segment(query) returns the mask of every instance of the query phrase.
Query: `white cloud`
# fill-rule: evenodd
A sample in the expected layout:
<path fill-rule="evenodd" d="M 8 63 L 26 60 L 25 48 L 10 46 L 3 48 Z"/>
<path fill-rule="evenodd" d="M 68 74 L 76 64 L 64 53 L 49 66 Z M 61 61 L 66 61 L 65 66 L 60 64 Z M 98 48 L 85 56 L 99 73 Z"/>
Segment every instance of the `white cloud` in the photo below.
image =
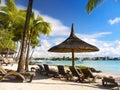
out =
<path fill-rule="evenodd" d="M 41 14 L 37 11 L 35 9 L 36 15 L 40 15 L 47 21 L 51 23 L 53 31 L 51 35 L 52 36 L 61 36 L 59 37 L 57 37 L 51 40 L 45 41 L 48 43 L 44 43 L 40 44 L 43 45 L 38 49 L 39 50 L 35 52 L 34 57 L 58 57 L 67 56 L 71 57 L 71 53 L 58 53 L 48 52 L 48 49 L 55 45 L 56 45 L 64 41 L 66 38 L 60 37 L 62 36 L 68 36 L 70 33 L 70 28 L 67 27 L 63 25 L 61 21 L 52 17 L 45 15 Z M 101 33 L 96 33 L 88 35 L 84 34 L 76 34 L 79 38 L 93 45 L 97 46 L 100 50 L 99 52 L 83 53 L 75 53 L 75 57 L 76 57 L 79 56 L 77 57 L 83 56 L 81 57 L 88 56 L 112 56 L 110 55 L 116 56 L 120 55 L 119 50 L 120 52 L 120 45 L 117 43 L 120 43 L 120 41 L 108 42 L 98 40 L 98 38 L 103 37 L 107 35 L 112 34 L 112 32 L 99 32 Z M 45 45 L 48 44 L 49 46 L 49 47 Z M 53 43 L 54 41 L 54 45 Z"/>
<path fill-rule="evenodd" d="M 112 20 L 111 18 L 108 22 L 112 25 L 120 22 L 120 17 L 116 17 L 116 18 Z"/>
<path fill-rule="evenodd" d="M 59 20 L 54 18 L 47 15 L 41 14 L 39 11 L 35 10 L 34 11 L 36 15 L 36 16 L 41 15 L 44 19 L 45 21 L 50 23 L 52 30 L 51 34 L 49 35 L 54 36 L 61 36 L 68 35 L 70 29 L 68 29 L 70 28 L 62 24 L 63 23 Z"/>
<path fill-rule="evenodd" d="M 103 56 L 120 56 L 120 52 L 119 54 L 120 48 L 120 40 L 115 40 L 117 41 L 109 42 L 105 42 L 101 43 L 100 47 L 99 45 L 100 50 L 99 54 Z"/>
<path fill-rule="evenodd" d="M 66 26 L 62 24 L 63 23 L 59 20 L 45 15 L 42 15 L 43 18 L 48 22 L 50 22 L 52 28 L 52 32 L 51 35 L 54 36 L 59 36 L 60 35 L 61 36 L 68 35 L 70 29 Z"/>
<path fill-rule="evenodd" d="M 112 32 L 99 32 L 101 33 L 96 33 L 92 35 L 91 36 L 91 37 L 96 38 L 102 37 L 106 35 L 112 34 Z"/>
<path fill-rule="evenodd" d="M 63 37 L 59 38 L 61 37 L 57 38 L 56 38 L 52 41 L 56 43 L 53 44 L 57 45 L 64 41 L 66 38 L 61 38 Z"/>
<path fill-rule="evenodd" d="M 120 48 L 120 40 L 110 41 L 103 41 L 96 39 L 98 38 L 89 37 L 97 34 L 91 34 L 89 35 L 83 35 L 82 38 L 80 36 L 79 38 L 93 45 L 97 46 L 97 47 L 101 50 L 97 52 L 85 53 L 75 53 L 75 57 L 79 57 L 83 56 L 81 57 L 90 56 L 120 56 L 120 52 L 119 54 Z M 60 43 L 66 39 L 67 38 L 55 38 L 51 40 L 46 40 L 47 43 L 46 44 L 44 40 L 44 43 L 41 43 L 41 45 L 43 46 L 39 47 L 34 55 L 34 57 L 41 57 L 43 56 L 44 57 L 58 57 L 67 56 L 71 57 L 71 53 L 58 53 L 48 52 L 48 48 L 49 49 L 53 46 L 55 45 Z M 54 44 L 54 45 L 50 42 L 57 42 L 55 43 Z M 106 35 L 108 34 L 102 34 L 102 36 Z M 98 35 L 101 35 L 101 33 L 98 33 Z M 36 53 L 39 53 L 39 55 L 37 56 L 37 54 Z M 104 33 L 103 31 L 102 33 Z"/>
<path fill-rule="evenodd" d="M 21 5 L 17 5 L 17 6 L 19 9 L 23 9 L 23 10 L 28 8 L 26 7 Z"/>
<path fill-rule="evenodd" d="M 50 49 L 51 45 L 47 40 L 43 39 L 42 41 L 41 39 L 41 46 L 35 48 L 35 51 L 33 55 L 35 57 L 47 57 L 48 56 L 47 52 L 48 53 L 47 51 L 49 47 Z"/>
<path fill-rule="evenodd" d="M 53 36 L 63 36 L 68 35 L 70 29 L 68 29 L 70 28 L 62 24 L 63 23 L 59 20 L 54 18 L 47 15 L 41 14 L 40 11 L 33 9 L 34 12 L 36 17 L 39 15 L 43 17 L 46 22 L 50 23 L 52 31 L 50 35 Z M 26 9 L 26 7 L 20 5 L 16 6 L 20 9 Z"/>
<path fill-rule="evenodd" d="M 48 49 L 55 45 L 60 43 L 66 39 L 66 38 L 60 37 L 62 36 L 68 36 L 70 31 L 70 28 L 66 26 L 59 20 L 54 18 L 47 15 L 41 14 L 39 11 L 35 10 L 34 10 L 36 14 L 36 16 L 39 15 L 41 15 L 45 20 L 46 21 L 51 23 L 52 29 L 53 30 L 51 34 L 51 36 L 61 36 L 59 37 L 57 37 L 50 40 L 44 39 L 46 38 L 42 39 L 41 40 L 41 46 L 36 48 L 34 53 L 33 56 L 34 57 L 55 57 L 66 56 L 70 56 L 71 58 L 71 53 L 56 53 L 48 52 Z M 78 56 L 78 57 L 83 56 L 83 57 L 86 56 L 120 56 L 120 52 L 119 54 L 120 48 L 120 40 L 112 41 L 102 41 L 97 38 L 103 37 L 107 35 L 112 34 L 112 32 L 99 32 L 101 33 L 96 33 L 88 35 L 82 34 L 76 34 L 79 38 L 93 45 L 97 46 L 100 50 L 99 52 L 83 53 L 75 53 L 75 57 Z M 116 17 L 116 18 L 112 20 L 111 18 L 109 21 L 109 23 L 112 25 L 116 23 L 119 23 L 120 19 L 119 17 Z M 19 5 L 18 8 L 22 9 L 26 9 L 26 7 L 22 6 Z M 54 42 L 54 44 L 52 43 L 50 42 Z M 1 4 L 4 5 L 4 4 L 5 3 Z"/>
<path fill-rule="evenodd" d="M 81 38 L 86 38 L 84 37 L 91 38 L 98 38 L 103 37 L 107 35 L 112 34 L 112 32 L 102 32 L 98 33 L 95 33 L 91 35 L 81 34 L 75 34 Z"/>
<path fill-rule="evenodd" d="M 5 6 L 5 0 L 2 0 L 1 5 L 0 3 L 1 6 Z"/>

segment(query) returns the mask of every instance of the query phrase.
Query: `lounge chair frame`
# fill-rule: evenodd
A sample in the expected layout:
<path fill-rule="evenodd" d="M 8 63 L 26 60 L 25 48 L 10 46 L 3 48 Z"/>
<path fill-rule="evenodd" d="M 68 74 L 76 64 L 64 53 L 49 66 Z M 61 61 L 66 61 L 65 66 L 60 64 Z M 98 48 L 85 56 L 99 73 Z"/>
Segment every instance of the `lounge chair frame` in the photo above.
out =
<path fill-rule="evenodd" d="M 19 76 L 20 81 L 25 82 L 31 82 L 32 81 L 34 76 L 35 76 L 35 72 L 28 72 L 20 73 L 13 70 L 5 70 L 1 65 L 0 68 L 0 81 L 4 80 L 5 78 L 9 78 L 10 76 L 14 76 L 15 78 L 14 79 L 18 78 Z M 28 77 L 30 77 L 29 81 L 28 78 Z"/>
<path fill-rule="evenodd" d="M 79 72 L 76 67 L 70 66 L 69 68 L 72 73 L 72 75 L 78 78 L 78 79 L 74 81 L 76 81 L 83 82 L 84 80 L 84 76 L 81 71 L 81 74 L 79 69 Z"/>
<path fill-rule="evenodd" d="M 69 80 L 73 79 L 72 75 L 69 70 L 64 71 L 66 70 L 65 69 L 63 65 L 57 65 L 59 76 L 61 78 L 67 78 L 65 79 Z"/>

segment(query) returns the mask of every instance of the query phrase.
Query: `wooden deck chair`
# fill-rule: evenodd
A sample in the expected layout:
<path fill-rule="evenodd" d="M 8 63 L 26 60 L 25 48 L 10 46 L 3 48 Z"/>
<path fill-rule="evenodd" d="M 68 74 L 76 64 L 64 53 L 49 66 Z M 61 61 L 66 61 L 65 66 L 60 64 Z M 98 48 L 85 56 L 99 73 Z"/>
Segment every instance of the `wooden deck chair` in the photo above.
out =
<path fill-rule="evenodd" d="M 20 81 L 25 82 L 26 81 L 24 76 L 21 74 L 15 71 L 11 70 L 6 70 L 2 67 L 0 65 L 0 81 L 5 80 L 3 79 L 8 78 L 8 80 L 10 76 L 14 76 L 14 80 L 16 77 L 19 77 Z"/>
<path fill-rule="evenodd" d="M 70 66 L 69 68 L 72 73 L 73 76 L 79 78 L 75 81 L 83 82 L 84 80 L 84 76 L 82 72 L 80 74 L 80 70 L 78 71 L 76 67 L 74 67 Z"/>
<path fill-rule="evenodd" d="M 65 69 L 63 65 L 57 65 L 58 71 L 60 78 L 66 78 L 67 80 L 71 80 L 72 78 L 72 74 L 71 76 L 70 71 L 66 70 Z"/>
<path fill-rule="evenodd" d="M 33 72 L 29 72 L 21 73 L 11 70 L 5 70 L 1 65 L 0 68 L 0 81 L 1 81 L 7 78 L 10 79 L 8 78 L 12 76 L 12 79 L 16 79 L 18 77 L 19 77 L 19 81 L 25 82 L 31 82 L 33 78 L 35 75 L 35 73 Z M 27 80 L 30 75 L 30 80 L 28 81 Z M 14 75 L 14 78 L 13 77 Z"/>
<path fill-rule="evenodd" d="M 54 69 L 50 69 L 48 65 L 47 64 L 43 64 L 44 68 L 45 71 L 47 76 L 53 77 L 57 77 L 58 76 L 58 72 Z"/>
<path fill-rule="evenodd" d="M 89 68 L 85 68 L 81 69 L 81 70 L 85 77 L 86 78 L 90 79 L 91 78 L 92 79 L 91 82 L 95 82 L 95 77 L 92 72 Z M 90 80 L 89 79 L 89 81 L 90 81 Z"/>
<path fill-rule="evenodd" d="M 116 79 L 111 76 L 107 77 L 103 77 L 102 81 L 102 85 L 105 86 L 118 86 L 118 82 L 117 82 L 114 80 Z"/>
<path fill-rule="evenodd" d="M 43 66 L 43 65 L 38 64 L 38 68 L 39 67 L 37 70 L 40 74 L 45 75 L 46 73 L 45 74 L 45 70 Z"/>
<path fill-rule="evenodd" d="M 41 75 L 43 71 L 45 71 L 43 67 L 43 66 L 38 64 L 37 66 L 39 67 L 31 67 L 31 71 L 34 71 L 40 73 Z"/>
<path fill-rule="evenodd" d="M 7 66 L 9 64 L 13 65 L 7 58 L 3 58 L 1 64 L 2 65 L 6 65 Z"/>

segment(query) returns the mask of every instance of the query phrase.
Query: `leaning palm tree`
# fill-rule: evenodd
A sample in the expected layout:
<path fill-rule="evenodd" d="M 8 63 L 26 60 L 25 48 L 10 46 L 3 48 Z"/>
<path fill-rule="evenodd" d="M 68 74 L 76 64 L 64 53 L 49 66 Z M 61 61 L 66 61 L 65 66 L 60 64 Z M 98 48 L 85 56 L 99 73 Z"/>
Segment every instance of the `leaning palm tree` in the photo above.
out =
<path fill-rule="evenodd" d="M 35 43 L 33 44 L 38 46 L 38 43 L 40 34 L 47 35 L 49 35 L 51 31 L 51 28 L 49 23 L 44 21 L 44 19 L 40 16 L 39 15 L 36 19 L 34 14 L 33 12 L 30 19 L 30 23 L 28 33 L 28 37 L 27 41 L 28 45 L 26 46 L 28 46 L 27 50 L 26 61 L 26 65 L 24 66 L 26 66 L 25 70 L 28 71 L 28 63 L 30 48 L 31 44 L 33 43 Z"/>
<path fill-rule="evenodd" d="M 29 58 L 31 60 L 36 47 L 39 47 L 40 45 L 40 40 L 36 39 L 32 39 L 31 42 L 31 50 L 32 48 L 31 54 Z"/>

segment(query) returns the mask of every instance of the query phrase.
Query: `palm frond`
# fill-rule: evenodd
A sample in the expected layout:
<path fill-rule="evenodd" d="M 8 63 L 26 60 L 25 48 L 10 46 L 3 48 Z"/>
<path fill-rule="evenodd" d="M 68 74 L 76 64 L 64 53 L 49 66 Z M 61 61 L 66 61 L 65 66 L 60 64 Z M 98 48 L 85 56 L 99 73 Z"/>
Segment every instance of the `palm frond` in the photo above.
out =
<path fill-rule="evenodd" d="M 36 21 L 44 21 L 44 19 L 40 16 L 39 15 L 36 19 Z"/>
<path fill-rule="evenodd" d="M 1 6 L 0 9 L 1 12 L 7 13 L 9 10 L 6 6 Z"/>
<path fill-rule="evenodd" d="M 14 2 L 14 0 L 5 0 L 5 3 L 7 7 L 8 7 L 10 11 L 17 12 L 18 11 L 16 6 Z"/>
<path fill-rule="evenodd" d="M 89 0 L 87 4 L 86 9 L 89 15 L 90 11 L 91 13 L 92 11 L 97 5 L 103 1 L 104 0 Z"/>

